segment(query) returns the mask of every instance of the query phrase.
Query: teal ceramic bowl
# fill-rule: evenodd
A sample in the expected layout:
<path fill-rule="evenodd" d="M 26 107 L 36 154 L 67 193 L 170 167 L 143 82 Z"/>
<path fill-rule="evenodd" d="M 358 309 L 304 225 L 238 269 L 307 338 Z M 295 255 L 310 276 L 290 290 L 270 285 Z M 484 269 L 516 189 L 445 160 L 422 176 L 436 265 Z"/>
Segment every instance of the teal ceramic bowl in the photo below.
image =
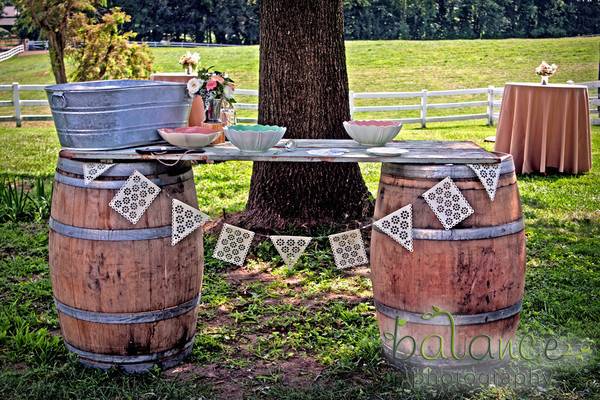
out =
<path fill-rule="evenodd" d="M 246 152 L 253 152 L 253 153 L 266 151 L 275 145 L 278 141 L 282 139 L 285 134 L 287 128 L 283 127 L 268 125 L 235 125 L 224 128 L 225 135 L 230 142 L 241 151 Z"/>

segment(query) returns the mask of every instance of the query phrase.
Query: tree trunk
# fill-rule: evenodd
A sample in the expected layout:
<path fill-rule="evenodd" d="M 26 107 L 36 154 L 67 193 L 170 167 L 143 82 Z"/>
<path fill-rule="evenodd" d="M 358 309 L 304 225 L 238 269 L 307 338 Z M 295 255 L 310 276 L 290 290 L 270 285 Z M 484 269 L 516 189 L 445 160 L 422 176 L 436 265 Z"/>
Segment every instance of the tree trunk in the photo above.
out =
<path fill-rule="evenodd" d="M 350 120 L 348 82 L 343 35 L 343 0 L 260 0 L 260 40 L 259 123 L 280 125 L 288 128 L 285 138 L 348 139 L 341 122 Z M 357 163 L 294 163 L 254 162 L 250 192 L 246 210 L 239 222 L 256 230 L 270 231 L 300 227 L 306 229 L 326 225 L 351 223 L 372 216 L 372 202 Z"/>
<path fill-rule="evenodd" d="M 48 40 L 50 45 L 49 48 L 49 55 L 51 63 L 51 67 L 57 84 L 66 83 L 67 79 L 66 69 L 64 59 L 64 48 L 65 46 L 63 34 L 60 32 L 47 32 Z"/>

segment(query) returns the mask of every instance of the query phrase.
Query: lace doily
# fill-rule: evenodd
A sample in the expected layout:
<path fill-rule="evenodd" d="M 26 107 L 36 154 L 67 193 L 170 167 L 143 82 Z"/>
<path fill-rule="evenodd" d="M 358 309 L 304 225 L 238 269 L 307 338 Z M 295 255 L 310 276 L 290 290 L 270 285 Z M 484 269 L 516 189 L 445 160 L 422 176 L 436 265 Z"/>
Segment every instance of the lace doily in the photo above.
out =
<path fill-rule="evenodd" d="M 121 188 L 108 205 L 132 223 L 136 224 L 147 209 L 161 191 L 159 187 L 148 179 L 137 170 L 128 178 L 126 183 Z"/>
<path fill-rule="evenodd" d="M 412 204 L 409 204 L 386 216 L 374 222 L 374 225 L 381 231 L 408 250 L 412 252 L 413 251 L 412 228 Z"/>
<path fill-rule="evenodd" d="M 253 239 L 255 233 L 247 230 L 224 223 L 216 246 L 213 255 L 214 258 L 240 266 L 243 265 Z"/>
<path fill-rule="evenodd" d="M 173 247 L 175 245 L 203 224 L 210 219 L 207 215 L 196 209 L 176 199 L 172 199 L 172 237 L 171 243 Z"/>
<path fill-rule="evenodd" d="M 358 229 L 328 236 L 333 253 L 336 266 L 341 269 L 366 264 L 368 263 L 365 249 L 360 230 Z"/>
<path fill-rule="evenodd" d="M 446 178 L 431 188 L 422 195 L 445 229 L 450 229 L 471 215 L 474 211 L 470 205 L 450 177 Z"/>
<path fill-rule="evenodd" d="M 299 258 L 311 241 L 312 237 L 296 236 L 275 236 L 270 236 L 271 240 L 281 257 L 288 266 L 293 266 Z"/>
<path fill-rule="evenodd" d="M 497 187 L 500 175 L 501 167 L 500 163 L 495 164 L 467 164 L 475 173 L 478 177 L 485 189 L 489 196 L 491 201 L 493 201 L 495 197 Z"/>
<path fill-rule="evenodd" d="M 87 185 L 89 184 L 98 177 L 113 166 L 116 164 L 94 163 L 83 163 L 84 180 L 84 184 Z"/>

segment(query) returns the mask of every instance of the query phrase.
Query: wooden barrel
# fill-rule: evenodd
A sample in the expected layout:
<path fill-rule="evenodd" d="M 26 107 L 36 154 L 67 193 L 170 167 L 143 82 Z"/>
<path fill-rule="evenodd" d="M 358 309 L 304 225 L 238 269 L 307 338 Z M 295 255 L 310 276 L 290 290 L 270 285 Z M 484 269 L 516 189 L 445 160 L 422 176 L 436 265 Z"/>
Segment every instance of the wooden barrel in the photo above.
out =
<path fill-rule="evenodd" d="M 117 164 L 89 184 L 84 183 L 82 162 L 60 157 L 54 182 L 49 239 L 49 257 L 53 292 L 63 336 L 68 349 L 77 354 L 83 364 L 99 368 L 120 367 L 128 372 L 143 372 L 155 366 L 168 367 L 175 365 L 191 352 L 197 319 L 196 310 L 198 304 L 203 271 L 203 253 L 202 230 L 198 229 L 174 246 L 171 246 L 171 199 L 175 198 L 197 208 L 197 201 L 191 165 L 185 162 L 170 168 L 155 162 L 137 162 Z M 163 189 L 135 226 L 108 206 L 109 202 L 135 169 Z"/>
<path fill-rule="evenodd" d="M 408 204 L 413 204 L 413 253 L 408 251 L 382 232 L 373 229 L 371 241 L 371 262 L 374 297 L 384 354 L 396 366 L 460 367 L 495 363 L 501 360 L 489 357 L 490 352 L 496 358 L 500 338 L 504 346 L 514 335 L 518 325 L 524 286 L 525 258 L 525 235 L 520 200 L 512 156 L 501 154 L 501 173 L 494 202 L 491 200 L 474 172 L 467 165 L 427 165 L 383 164 L 374 217 L 378 219 Z M 454 181 L 475 212 L 451 230 L 445 230 L 421 195 L 448 175 Z M 451 318 L 446 314 L 432 318 L 424 313 L 433 313 L 433 306 L 452 314 L 454 321 L 454 344 L 452 340 Z M 489 339 L 477 335 L 487 335 Z"/>

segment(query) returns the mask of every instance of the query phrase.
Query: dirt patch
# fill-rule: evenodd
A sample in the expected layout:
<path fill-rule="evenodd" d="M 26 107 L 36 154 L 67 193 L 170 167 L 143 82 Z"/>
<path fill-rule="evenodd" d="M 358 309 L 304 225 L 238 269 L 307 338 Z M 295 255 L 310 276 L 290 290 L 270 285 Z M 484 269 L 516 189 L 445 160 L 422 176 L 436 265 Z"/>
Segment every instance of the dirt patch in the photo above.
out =
<path fill-rule="evenodd" d="M 35 55 L 44 54 L 48 54 L 48 50 L 29 50 L 19 54 L 19 57 Z"/>
<path fill-rule="evenodd" d="M 200 322 L 204 324 L 209 328 L 215 328 L 228 326 L 234 324 L 234 321 L 231 317 L 231 308 L 223 305 L 218 307 L 214 316 L 208 317 L 203 317 L 203 311 L 211 311 L 205 306 L 200 304 L 199 310 L 199 314 Z"/>
<path fill-rule="evenodd" d="M 275 281 L 276 277 L 268 273 L 258 270 L 248 270 L 243 267 L 238 269 L 230 271 L 226 274 L 225 278 L 229 284 L 238 284 L 244 282 L 250 281 L 271 282 Z"/>
<path fill-rule="evenodd" d="M 299 389 L 311 386 L 325 368 L 313 359 L 305 357 L 294 357 L 286 360 L 272 361 L 259 360 L 251 366 L 231 368 L 217 364 L 198 365 L 187 363 L 163 372 L 165 376 L 185 380 L 195 380 L 199 379 L 208 381 L 212 386 L 218 398 L 226 398 L 230 400 L 239 400 L 252 393 L 264 390 L 275 384 L 282 385 L 286 387 Z"/>

